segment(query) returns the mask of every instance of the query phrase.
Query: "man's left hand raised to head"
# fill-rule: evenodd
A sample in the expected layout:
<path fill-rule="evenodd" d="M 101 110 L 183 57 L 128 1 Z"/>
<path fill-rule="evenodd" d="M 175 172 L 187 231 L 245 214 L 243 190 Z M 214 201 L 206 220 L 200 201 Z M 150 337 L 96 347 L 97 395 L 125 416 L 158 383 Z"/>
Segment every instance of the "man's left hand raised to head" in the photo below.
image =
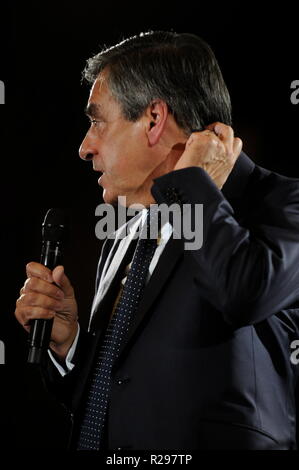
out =
<path fill-rule="evenodd" d="M 200 132 L 193 132 L 186 143 L 185 150 L 175 165 L 174 170 L 195 166 L 203 168 L 209 175 L 219 189 L 221 189 L 233 168 L 236 161 L 242 150 L 242 140 L 234 137 L 234 132 L 232 128 L 222 123 L 217 122 L 207 126 L 205 130 Z"/>

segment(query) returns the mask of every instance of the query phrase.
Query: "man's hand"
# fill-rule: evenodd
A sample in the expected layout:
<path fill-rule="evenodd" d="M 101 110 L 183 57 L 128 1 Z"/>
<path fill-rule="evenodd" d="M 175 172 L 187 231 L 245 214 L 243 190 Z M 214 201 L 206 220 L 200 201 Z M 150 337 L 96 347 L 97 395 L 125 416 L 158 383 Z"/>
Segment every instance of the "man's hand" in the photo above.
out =
<path fill-rule="evenodd" d="M 38 263 L 32 262 L 26 265 L 27 279 L 20 291 L 20 296 L 17 300 L 16 305 L 15 315 L 20 324 L 29 332 L 30 330 L 30 320 L 37 319 L 49 319 L 54 318 L 50 345 L 53 350 L 61 359 L 65 358 L 70 347 L 76 335 L 78 326 L 77 305 L 73 289 L 68 278 L 65 274 L 62 266 L 57 266 L 52 272 L 46 267 Z"/>
<path fill-rule="evenodd" d="M 197 166 L 203 168 L 209 175 L 219 189 L 221 189 L 233 168 L 236 161 L 241 152 L 242 146 L 242 140 L 234 137 L 234 133 L 232 128 L 224 124 L 218 122 L 210 125 L 203 132 L 193 132 L 186 143 L 185 150 L 178 161 L 174 169 L 175 170 L 193 166 Z"/>

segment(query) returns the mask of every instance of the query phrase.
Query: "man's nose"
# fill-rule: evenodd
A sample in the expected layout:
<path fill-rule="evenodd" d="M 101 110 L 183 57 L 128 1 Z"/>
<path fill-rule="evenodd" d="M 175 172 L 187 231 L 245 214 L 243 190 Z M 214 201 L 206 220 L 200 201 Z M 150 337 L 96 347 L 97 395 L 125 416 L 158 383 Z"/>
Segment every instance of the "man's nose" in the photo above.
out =
<path fill-rule="evenodd" d="M 88 161 L 92 160 L 97 153 L 97 150 L 95 145 L 92 140 L 87 133 L 84 139 L 81 144 L 80 148 L 79 149 L 79 154 L 80 158 L 86 161 Z"/>

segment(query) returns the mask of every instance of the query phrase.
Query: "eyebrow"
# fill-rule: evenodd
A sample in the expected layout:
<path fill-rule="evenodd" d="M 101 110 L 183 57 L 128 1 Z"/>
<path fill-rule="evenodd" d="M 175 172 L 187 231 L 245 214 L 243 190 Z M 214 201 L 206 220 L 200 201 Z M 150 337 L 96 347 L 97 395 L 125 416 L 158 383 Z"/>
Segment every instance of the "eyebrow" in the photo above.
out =
<path fill-rule="evenodd" d="M 95 103 L 89 103 L 85 108 L 84 113 L 89 117 L 100 117 L 101 115 L 100 109 L 100 105 L 99 105 Z"/>

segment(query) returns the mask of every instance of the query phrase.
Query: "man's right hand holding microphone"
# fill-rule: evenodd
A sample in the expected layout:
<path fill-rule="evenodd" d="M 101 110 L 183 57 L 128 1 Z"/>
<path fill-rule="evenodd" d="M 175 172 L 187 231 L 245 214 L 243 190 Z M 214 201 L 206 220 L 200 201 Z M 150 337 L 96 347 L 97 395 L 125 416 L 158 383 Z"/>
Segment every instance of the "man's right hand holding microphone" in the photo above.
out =
<path fill-rule="evenodd" d="M 23 286 L 20 291 L 20 296 L 16 302 L 16 306 L 15 315 L 18 321 L 25 329 L 28 333 L 30 330 L 30 320 L 41 319 L 54 319 L 51 338 L 50 347 L 62 362 L 66 357 L 68 352 L 76 336 L 78 328 L 78 310 L 73 288 L 69 280 L 65 274 L 63 266 L 58 266 L 52 271 L 40 263 L 31 262 L 26 265 L 27 278 Z"/>

